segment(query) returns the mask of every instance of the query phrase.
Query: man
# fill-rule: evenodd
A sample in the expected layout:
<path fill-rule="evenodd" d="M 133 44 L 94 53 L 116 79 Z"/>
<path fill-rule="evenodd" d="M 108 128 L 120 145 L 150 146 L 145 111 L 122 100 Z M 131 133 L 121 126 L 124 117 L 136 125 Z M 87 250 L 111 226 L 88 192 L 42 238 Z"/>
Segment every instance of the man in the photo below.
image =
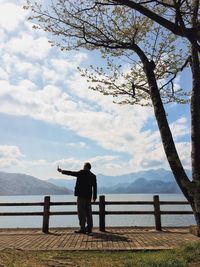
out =
<path fill-rule="evenodd" d="M 77 203 L 78 215 L 80 228 L 77 232 L 76 230 L 75 233 L 83 233 L 83 234 L 92 232 L 93 224 L 92 211 L 91 202 L 92 198 L 95 203 L 97 196 L 97 189 L 96 176 L 90 171 L 91 169 L 91 165 L 88 161 L 84 165 L 83 169 L 79 171 L 73 171 L 63 170 L 58 167 L 57 170 L 63 174 L 77 177 L 74 195 L 77 196 Z M 87 221 L 87 225 L 86 227 L 86 223 Z"/>

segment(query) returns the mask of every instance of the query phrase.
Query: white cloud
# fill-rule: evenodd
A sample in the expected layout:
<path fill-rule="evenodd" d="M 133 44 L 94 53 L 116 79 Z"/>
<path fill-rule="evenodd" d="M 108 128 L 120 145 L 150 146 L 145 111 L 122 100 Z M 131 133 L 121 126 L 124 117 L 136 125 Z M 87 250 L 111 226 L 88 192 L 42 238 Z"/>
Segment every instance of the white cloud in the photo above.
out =
<path fill-rule="evenodd" d="M 183 166 L 187 169 L 191 169 L 191 156 L 190 158 L 191 152 L 191 144 L 188 142 L 178 142 L 176 145 L 177 150 L 180 156 L 181 162 L 182 160 Z"/>
<path fill-rule="evenodd" d="M 0 146 L 0 155 L 1 159 L 3 157 L 10 157 L 15 158 L 23 156 L 23 154 L 21 153 L 19 148 L 15 146 L 3 145 L 5 146 Z"/>
<path fill-rule="evenodd" d="M 4 69 L 0 68 L 0 79 L 4 80 L 8 80 L 9 78 L 8 74 Z"/>
<path fill-rule="evenodd" d="M 9 85 L 3 86 L 5 93 L 10 92 L 14 100 L 10 105 L 6 104 L 1 106 L 1 111 L 5 108 L 5 112 L 13 114 L 28 115 L 36 119 L 47 121 L 52 123 L 56 123 L 73 130 L 82 136 L 89 138 L 95 141 L 105 148 L 118 152 L 126 152 L 134 158 L 126 163 L 121 162 L 118 166 L 113 157 L 110 162 L 100 164 L 104 169 L 104 173 L 112 174 L 117 174 L 127 172 L 127 170 L 139 170 L 143 168 L 158 167 L 167 167 L 166 158 L 161 143 L 159 131 L 142 131 L 142 128 L 150 116 L 150 112 L 146 115 L 142 108 L 135 109 L 127 106 L 122 107 L 114 105 L 108 100 L 101 102 L 99 97 L 96 104 L 101 107 L 101 111 L 87 109 L 87 105 L 84 106 L 71 100 L 69 95 L 61 91 L 58 87 L 51 85 L 46 86 L 40 90 L 33 90 L 35 84 L 25 80 L 20 83 L 18 87 Z M 182 117 L 171 125 L 176 136 L 183 135 L 183 130 L 187 129 L 187 120 Z M 69 167 L 80 165 L 80 161 L 73 159 L 67 161 Z M 107 110 L 108 103 L 110 105 L 109 112 Z M 103 107 L 106 101 L 105 108 Z M 30 106 L 32 108 L 30 113 Z"/>
<path fill-rule="evenodd" d="M 28 90 L 33 91 L 37 90 L 37 87 L 35 83 L 31 82 L 32 81 L 25 79 L 27 80 L 24 80 L 20 81 L 19 86 L 19 87 L 27 89 L 28 91 L 30 91 Z"/>
<path fill-rule="evenodd" d="M 0 3 L 0 27 L 4 29 L 5 31 L 10 32 L 14 31 L 18 27 L 21 22 L 23 22 L 26 16 L 26 12 L 19 6 L 12 3 Z"/>
<path fill-rule="evenodd" d="M 41 60 L 46 58 L 51 48 L 51 46 L 48 42 L 48 39 L 45 37 L 41 37 L 35 38 L 29 34 L 22 32 L 21 35 L 23 36 L 12 38 L 7 44 L 7 50 L 13 53 L 15 53 L 21 55 L 30 59 L 37 60 Z"/>
<path fill-rule="evenodd" d="M 190 132 L 190 128 L 188 127 L 188 123 L 187 118 L 183 117 L 180 118 L 174 122 L 170 124 L 170 127 L 174 138 L 177 139 L 179 137 L 185 136 L 189 134 Z"/>
<path fill-rule="evenodd" d="M 4 42 L 6 38 L 6 34 L 4 30 L 5 29 L 0 28 L 0 48 L 1 50 L 4 46 Z"/>
<path fill-rule="evenodd" d="M 124 160 L 122 156 L 116 155 L 107 155 L 90 157 L 86 156 L 83 159 L 82 155 L 77 155 L 77 157 L 68 157 L 54 161 L 48 161 L 44 159 L 32 160 L 28 160 L 21 152 L 18 147 L 14 146 L 0 146 L 0 168 L 7 171 L 22 172 L 27 174 L 32 175 L 41 179 L 56 178 L 62 178 L 57 171 L 58 164 L 62 169 L 72 170 L 76 171 L 82 169 L 84 162 L 89 161 L 92 165 L 92 171 L 97 174 L 101 173 L 109 175 L 119 175 L 131 172 L 135 172 L 146 169 L 153 169 L 161 168 L 170 169 L 166 159 L 161 143 L 155 145 L 153 150 L 147 153 L 145 151 L 138 153 L 136 152 L 132 158 L 128 160 Z M 189 157 L 190 145 L 188 142 L 181 142 L 177 144 L 177 149 L 184 167 L 190 170 L 191 166 Z M 75 144 L 69 142 L 68 147 L 75 145 Z M 85 149 L 85 145 L 84 141 L 81 147 Z"/>
<path fill-rule="evenodd" d="M 31 62 L 21 61 L 18 57 L 13 64 L 13 68 L 16 76 L 17 74 L 19 78 L 23 79 L 24 76 L 26 78 L 24 79 L 29 79 L 30 83 L 32 81 L 37 81 L 37 77 L 39 76 L 41 72 L 40 71 L 40 65 L 38 64 L 34 64 Z"/>
<path fill-rule="evenodd" d="M 21 152 L 19 148 L 17 146 L 1 145 L 0 148 L 0 168 L 6 168 L 14 166 L 18 164 L 20 159 L 20 158 L 24 156 Z"/>
<path fill-rule="evenodd" d="M 55 101 L 61 97 L 61 91 L 58 87 L 50 85 L 48 85 L 44 87 L 43 90 L 38 91 L 37 94 L 39 94 L 40 99 L 44 100 L 43 101 L 43 103 L 50 104 L 52 104 L 53 105 Z"/>
<path fill-rule="evenodd" d="M 77 142 L 75 143 L 70 143 L 66 145 L 69 147 L 81 149 L 87 149 L 90 147 L 84 142 Z"/>
<path fill-rule="evenodd" d="M 133 153 L 131 148 L 140 140 L 144 138 L 146 134 L 140 132 L 141 128 L 149 117 L 149 113 L 144 117 L 144 111 L 130 107 L 117 107 L 111 102 L 107 101 L 106 106 L 98 101 L 98 105 L 101 107 L 101 111 L 98 111 L 87 109 L 87 104 L 85 107 L 81 105 L 82 102 L 77 103 L 71 100 L 67 94 L 62 92 L 58 87 L 51 85 L 46 86 L 40 90 L 32 90 L 36 87 L 33 82 L 29 82 L 25 80 L 16 85 L 12 85 L 5 81 L 0 81 L 0 85 L 2 89 L 1 94 L 1 106 L 0 111 L 10 114 L 20 115 L 22 116 L 27 115 L 37 119 L 53 123 L 56 123 L 69 128 L 82 136 L 87 137 L 97 142 L 104 147 L 115 151 Z M 110 107 L 109 112 L 107 112 L 107 103 L 114 108 Z M 125 137 L 129 135 L 129 139 Z"/>
<path fill-rule="evenodd" d="M 55 84 L 61 80 L 61 78 L 60 73 L 59 73 L 54 70 L 49 68 L 49 67 L 44 66 L 41 68 L 42 74 L 42 78 L 44 82 L 44 83 L 48 83 Z"/>
<path fill-rule="evenodd" d="M 83 164 L 84 163 L 80 160 L 76 158 L 72 157 L 71 158 L 61 159 L 56 161 L 52 163 L 54 166 L 58 166 L 62 168 L 63 169 L 76 170 L 74 171 L 81 169 L 81 168 Z"/>
<path fill-rule="evenodd" d="M 1 160 L 0 156 L 0 168 L 3 170 L 12 172 L 23 173 L 34 176 L 37 178 L 45 180 L 51 178 L 63 178 L 61 174 L 57 172 L 57 166 L 67 170 L 77 171 L 83 168 L 84 162 L 90 161 L 92 165 L 92 171 L 97 174 L 102 173 L 102 169 L 106 171 L 105 164 L 108 164 L 117 157 L 106 155 L 105 156 L 93 157 L 94 158 L 81 159 L 73 157 L 62 159 L 55 161 L 48 161 L 44 159 L 33 160 L 29 160 L 21 158 L 21 159 L 13 157 L 8 159 L 8 157 Z M 69 177 L 65 177 L 66 179 Z M 6 161 L 7 158 L 7 163 Z"/>
<path fill-rule="evenodd" d="M 84 61 L 88 59 L 87 55 L 83 53 L 80 52 L 80 53 L 75 54 L 73 57 L 65 59 L 55 59 L 55 58 L 51 60 L 52 67 L 53 67 L 56 72 L 61 73 L 66 75 L 67 73 L 73 71 L 71 70 L 76 70 L 78 65 L 82 63 Z"/>
<path fill-rule="evenodd" d="M 109 172 L 107 166 L 117 159 L 118 159 L 118 156 L 105 155 L 103 156 L 99 156 L 88 158 L 83 159 L 73 158 L 75 157 L 63 159 L 50 163 L 52 164 L 50 165 L 55 167 L 53 168 L 55 173 L 54 177 L 60 177 L 56 171 L 56 167 L 59 165 L 62 169 L 77 171 L 83 168 L 84 162 L 90 162 L 92 166 L 92 171 L 97 174 L 101 173 L 105 173 L 109 174 Z"/>

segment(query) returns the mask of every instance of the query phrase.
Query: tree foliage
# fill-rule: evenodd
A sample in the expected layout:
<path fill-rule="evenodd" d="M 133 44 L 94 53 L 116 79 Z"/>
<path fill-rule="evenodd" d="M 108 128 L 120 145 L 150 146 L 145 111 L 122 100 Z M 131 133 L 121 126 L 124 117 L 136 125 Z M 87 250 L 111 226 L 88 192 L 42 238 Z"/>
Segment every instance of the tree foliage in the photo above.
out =
<path fill-rule="evenodd" d="M 101 3 L 112 4 L 121 6 L 125 6 L 138 11 L 139 13 L 144 15 L 144 16 L 149 18 L 171 32 L 178 36 L 184 37 L 186 39 L 192 44 L 194 45 L 196 49 L 200 52 L 200 27 L 199 16 L 200 18 L 199 9 L 199 0 L 165 0 L 161 1 L 155 0 L 144 1 L 140 0 L 136 1 L 130 0 L 122 1 L 124 0 L 112 0 L 110 1 L 104 1 Z M 166 9 L 164 13 L 159 13 L 157 7 Z"/>

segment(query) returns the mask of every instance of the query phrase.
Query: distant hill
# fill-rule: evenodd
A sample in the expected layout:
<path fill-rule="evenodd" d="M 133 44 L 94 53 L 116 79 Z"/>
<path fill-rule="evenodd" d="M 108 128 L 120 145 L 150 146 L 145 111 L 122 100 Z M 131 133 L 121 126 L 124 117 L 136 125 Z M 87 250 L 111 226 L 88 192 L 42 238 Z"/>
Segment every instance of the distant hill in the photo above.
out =
<path fill-rule="evenodd" d="M 108 176 L 101 174 L 97 175 L 98 193 L 178 193 L 180 192 L 179 188 L 176 183 L 174 178 L 172 172 L 161 168 L 160 169 L 154 170 L 155 169 L 150 170 L 131 173 L 123 175 L 115 176 Z M 48 181 L 56 185 L 63 186 L 68 188 L 73 191 L 76 179 L 73 179 L 69 176 L 63 176 L 67 178 L 59 179 L 49 179 Z M 190 171 L 188 171 L 188 175 L 191 175 Z"/>
<path fill-rule="evenodd" d="M 107 176 L 101 174 L 97 175 L 98 191 L 99 195 L 101 193 L 180 193 L 180 190 L 173 177 L 172 172 L 164 169 L 158 169 L 132 173 L 127 174 L 118 176 Z M 49 179 L 48 181 L 44 181 L 31 176 L 25 174 L 13 173 L 0 172 L 0 195 L 46 195 L 73 194 L 75 184 L 76 180 L 66 176 L 62 179 Z M 190 172 L 187 173 L 190 175 Z"/>
<path fill-rule="evenodd" d="M 120 183 L 120 184 L 124 184 L 124 185 L 132 183 L 138 179 L 143 178 L 147 180 L 147 181 L 154 180 L 159 180 L 165 182 L 173 182 L 176 180 L 175 179 L 171 171 L 161 168 L 157 169 L 152 169 L 144 171 L 135 172 L 117 176 L 109 176 L 103 175 L 101 174 L 97 175 L 98 180 L 98 184 L 100 187 L 104 186 L 108 187 L 113 186 L 115 186 Z M 189 171 L 187 171 L 187 173 L 189 177 L 191 176 L 191 172 Z"/>
<path fill-rule="evenodd" d="M 144 193 L 142 194 L 149 193 L 181 193 L 181 192 L 176 182 L 165 182 L 158 180 L 149 180 L 149 181 L 144 178 L 140 178 L 138 179 L 132 183 L 125 185 L 120 185 L 120 184 L 114 187 L 104 188 L 99 189 L 101 190 L 105 193 Z"/>
<path fill-rule="evenodd" d="M 76 178 L 70 178 L 68 179 L 68 176 L 65 176 L 67 179 L 57 179 L 51 178 L 47 180 L 48 182 L 53 184 L 59 186 L 67 188 L 71 190 L 74 190 L 75 185 L 76 181 Z"/>
<path fill-rule="evenodd" d="M 52 184 L 46 181 L 43 181 L 34 177 L 27 175 L 23 174 L 13 173 L 0 172 L 0 195 L 48 195 L 59 194 L 57 195 L 64 194 L 70 194 L 73 192 L 72 191 L 64 187 L 60 187 Z"/>

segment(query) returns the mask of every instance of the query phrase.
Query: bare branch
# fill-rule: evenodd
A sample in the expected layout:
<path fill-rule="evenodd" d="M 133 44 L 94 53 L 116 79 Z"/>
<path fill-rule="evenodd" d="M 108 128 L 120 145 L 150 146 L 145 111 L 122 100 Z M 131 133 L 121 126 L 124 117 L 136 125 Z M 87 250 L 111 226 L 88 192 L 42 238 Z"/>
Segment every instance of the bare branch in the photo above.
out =
<path fill-rule="evenodd" d="M 160 91 L 161 90 L 169 84 L 171 84 L 173 89 L 173 80 L 177 77 L 177 75 L 180 71 L 184 71 L 182 70 L 187 66 L 190 61 L 191 63 L 191 56 L 189 56 L 184 63 L 182 67 L 179 67 L 181 68 L 176 71 L 178 72 L 173 73 L 171 72 L 167 72 L 173 75 L 171 79 L 166 83 L 162 86 L 160 87 Z M 174 91 L 173 92 L 174 94 Z"/>

